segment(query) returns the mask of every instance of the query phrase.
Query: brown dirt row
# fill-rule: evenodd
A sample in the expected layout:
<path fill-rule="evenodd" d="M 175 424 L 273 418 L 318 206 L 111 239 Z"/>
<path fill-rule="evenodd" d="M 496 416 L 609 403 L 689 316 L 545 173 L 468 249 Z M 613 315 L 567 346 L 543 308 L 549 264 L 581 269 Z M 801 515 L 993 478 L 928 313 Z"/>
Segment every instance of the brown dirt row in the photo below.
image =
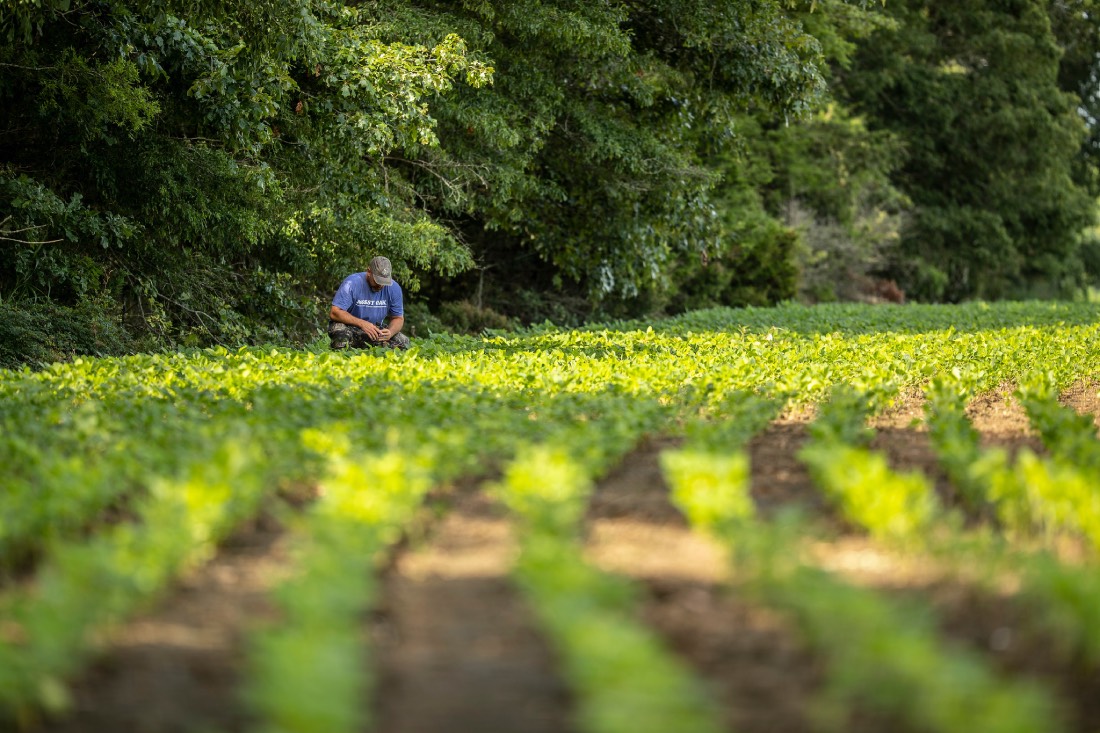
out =
<path fill-rule="evenodd" d="M 374 619 L 373 632 L 379 675 L 375 704 L 377 733 L 564 733 L 570 730 L 570 695 L 556 672 L 554 657 L 508 576 L 518 550 L 513 526 L 502 507 L 479 492 L 461 491 L 451 499 L 452 506 L 426 542 L 403 552 L 384 576 L 384 600 Z"/>
<path fill-rule="evenodd" d="M 494 502 L 467 487 L 446 498 L 450 508 L 425 537 L 404 547 L 382 575 L 382 605 L 364 621 L 378 660 L 374 729 L 390 733 L 486 731 L 572 731 L 572 701 L 557 672 L 555 660 L 507 575 L 516 549 L 512 526 Z M 599 567 L 637 579 L 643 591 L 639 615 L 696 671 L 722 706 L 731 729 L 778 733 L 811 731 L 810 708 L 823 676 L 820 662 L 806 649 L 785 619 L 739 597 L 728 581 L 722 553 L 691 532 L 669 501 L 656 456 L 671 442 L 655 440 L 640 447 L 599 485 L 587 516 L 587 553 Z M 256 621 L 272 615 L 266 594 L 285 571 L 285 536 L 278 523 L 266 518 L 239 532 L 210 563 L 184 578 L 155 609 L 117 630 L 103 656 L 75 683 L 73 716 L 35 729 L 71 733 L 111 730 L 153 733 L 247 730 L 251 723 L 239 698 L 245 634 Z M 947 637 L 990 656 L 1007 673 L 1041 679 L 1061 693 L 1074 731 L 1100 730 L 1100 682 L 1095 671 L 1076 670 L 1054 657 L 1044 640 L 1027 636 L 1024 608 L 935 577 L 909 573 L 837 520 L 795 455 L 806 439 L 805 415 L 777 421 L 751 442 L 753 495 L 764 514 L 796 503 L 828 521 L 840 535 L 822 549 L 822 561 L 858 582 L 930 601 L 940 612 Z M 921 403 L 914 396 L 877 420 L 876 448 L 884 451 L 896 468 L 924 470 L 946 498 L 953 490 L 937 469 L 920 417 Z M 990 444 L 1036 447 L 1017 406 L 1004 391 L 973 402 L 970 414 Z M 1064 401 L 1082 412 L 1100 414 L 1095 382 L 1069 391 Z M 860 719 L 861 731 L 891 730 L 888 722 Z"/>

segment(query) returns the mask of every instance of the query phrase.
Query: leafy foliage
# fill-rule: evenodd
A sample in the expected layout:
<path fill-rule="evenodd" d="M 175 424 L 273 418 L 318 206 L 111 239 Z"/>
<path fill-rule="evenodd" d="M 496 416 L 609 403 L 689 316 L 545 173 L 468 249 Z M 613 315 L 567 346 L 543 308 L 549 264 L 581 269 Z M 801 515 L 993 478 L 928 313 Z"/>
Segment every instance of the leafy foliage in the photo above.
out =
<path fill-rule="evenodd" d="M 370 251 L 382 251 L 409 266 L 451 272 L 469 264 L 469 256 L 450 234 L 411 204 L 415 193 L 399 180 L 390 181 L 382 157 L 394 151 L 438 145 L 426 101 L 461 83 L 480 85 L 491 81 L 492 67 L 468 58 L 463 40 L 450 33 L 428 47 L 381 38 L 370 8 L 355 9 L 336 3 L 289 0 L 251 8 L 230 8 L 221 3 L 104 3 L 76 5 L 62 20 L 41 7 L 33 13 L 35 32 L 20 35 L 2 47 L 4 113 L 0 117 L 0 233 L 7 241 L 1 252 L 0 292 L 21 298 L 46 297 L 67 305 L 92 296 L 118 303 L 130 330 L 184 343 L 256 341 L 312 332 L 316 316 L 315 288 L 361 265 Z"/>
<path fill-rule="evenodd" d="M 708 136 L 717 144 L 733 139 L 733 113 L 752 107 L 794 112 L 806 107 L 820 90 L 816 45 L 776 2 L 757 3 L 753 8 L 693 0 L 674 3 L 506 3 L 463 5 L 480 27 L 492 30 L 483 51 L 493 59 L 498 72 L 493 89 L 459 90 L 439 106 L 442 148 L 416 165 L 426 190 L 434 191 L 433 206 L 464 216 L 463 233 L 481 264 L 492 267 L 491 284 L 506 291 L 513 281 L 568 291 L 573 284 L 611 310 L 623 299 L 652 304 L 654 295 L 675 287 L 660 274 L 683 259 L 697 261 L 701 253 L 713 250 L 718 212 L 710 196 L 716 172 L 697 152 L 699 138 Z M 542 283 L 534 274 L 539 267 L 549 269 L 550 283 Z"/>
<path fill-rule="evenodd" d="M 1046 2 L 1018 0 L 993 6 L 979 2 L 932 2 L 902 0 L 886 4 L 886 11 L 898 21 L 894 28 L 877 30 L 853 57 L 851 69 L 841 74 L 841 96 L 875 128 L 894 132 L 906 143 L 905 160 L 894 180 L 916 207 L 893 272 L 919 299 L 956 301 L 971 298 L 1001 298 L 1033 289 L 1038 295 L 1066 294 L 1082 286 L 1079 234 L 1092 219 L 1094 202 L 1073 175 L 1073 162 L 1086 133 L 1075 93 L 1064 92 L 1058 84 L 1060 50 L 1050 26 Z"/>
<path fill-rule="evenodd" d="M 374 604 L 375 592 L 372 571 L 382 553 L 400 538 L 400 530 L 416 513 L 432 478 L 424 460 L 392 450 L 377 456 L 348 456 L 354 451 L 347 434 L 313 431 L 304 432 L 302 442 L 331 461 L 320 487 L 322 498 L 311 506 L 297 533 L 296 564 L 299 573 L 283 583 L 277 593 L 283 620 L 278 626 L 261 629 L 253 634 L 248 694 L 251 704 L 271 730 L 344 733 L 361 729 L 363 721 L 360 699 L 369 693 L 370 682 L 362 667 L 363 645 L 359 640 L 359 615 Z"/>
<path fill-rule="evenodd" d="M 868 129 L 868 124 L 829 94 L 802 117 L 778 119 L 771 110 L 756 108 L 734 119 L 735 137 L 728 141 L 701 134 L 707 162 L 723 175 L 713 194 L 718 204 L 720 234 L 708 249 L 701 269 L 693 262 L 685 263 L 679 310 L 715 305 L 767 305 L 795 297 L 812 302 L 867 299 L 875 278 L 883 274 L 897 244 L 897 233 L 909 204 L 890 179 L 901 161 L 902 140 L 895 133 Z M 894 27 L 895 22 L 876 8 L 829 1 L 793 4 L 793 12 L 806 31 L 820 41 L 825 62 L 821 72 L 830 88 L 836 86 L 856 49 L 876 29 Z"/>
<path fill-rule="evenodd" d="M 122 323 L 118 313 L 111 311 L 112 303 L 86 299 L 73 308 L 56 305 L 49 301 L 29 302 L 0 301 L 0 368 L 13 369 L 26 365 L 41 367 L 50 363 L 70 359 L 79 354 L 103 355 L 125 353 L 146 345 L 131 338 Z"/>
<path fill-rule="evenodd" d="M 423 287 L 432 306 L 469 300 L 526 323 L 568 323 L 724 305 L 867 299 L 884 277 L 922 300 L 1069 294 L 1098 273 L 1096 241 L 1080 237 L 1091 217 L 1095 164 L 1074 107 L 1095 108 L 1091 0 L 1047 6 L 1034 0 L 988 10 L 983 4 L 861 3 L 827 0 L 579 2 L 575 0 L 375 0 L 351 5 L 330 0 L 280 0 L 253 7 L 220 2 L 7 0 L 0 11 L 0 297 L 73 308 L 100 302 L 129 338 L 168 346 L 311 341 L 335 283 L 379 252 L 394 260 L 408 293 Z M 475 298 L 469 288 L 472 270 L 482 283 Z"/>
<path fill-rule="evenodd" d="M 540 622 L 563 653 L 565 673 L 579 696 L 579 717 L 586 729 L 603 733 L 676 730 L 708 732 L 722 729 L 714 704 L 686 670 L 664 650 L 654 635 L 631 619 L 631 590 L 619 579 L 599 573 L 585 562 L 576 541 L 591 484 L 588 473 L 603 462 L 573 461 L 568 444 L 558 451 L 545 447 L 520 449 L 497 491 L 505 504 L 518 516 L 524 528 L 521 553 L 514 570 L 520 585 L 535 607 Z"/>
<path fill-rule="evenodd" d="M 786 517 L 770 523 L 755 521 L 744 451 L 739 449 L 733 457 L 692 447 L 662 454 L 662 464 L 674 497 L 694 527 L 706 532 L 730 549 L 742 587 L 760 601 L 790 614 L 810 644 L 820 652 L 829 671 L 817 710 L 818 723 L 831 729 L 850 725 L 857 705 L 868 705 L 916 727 L 938 731 L 967 731 L 976 726 L 999 731 L 1026 731 L 1042 728 L 1059 729 L 1049 694 L 1037 685 L 1013 683 L 1010 690 L 981 659 L 966 651 L 956 650 L 938 640 L 929 609 L 916 604 L 901 604 L 890 598 L 850 584 L 808 564 L 798 540 L 814 530 L 796 517 Z M 820 442 L 804 449 L 803 456 L 820 471 L 827 492 L 840 495 L 856 521 L 876 532 L 899 539 L 926 528 L 932 501 L 921 477 L 900 478 L 886 469 L 884 459 L 838 441 L 826 445 Z"/>
<path fill-rule="evenodd" d="M 411 291 L 427 273 L 446 278 L 470 267 L 490 246 L 527 249 L 593 297 L 632 295 L 656 287 L 656 270 L 675 254 L 701 251 L 714 233 L 707 193 L 715 177 L 694 154 L 691 137 L 698 126 L 725 125 L 732 110 L 755 104 L 792 112 L 805 107 L 820 87 L 815 44 L 774 0 L 750 9 L 707 2 L 651 3 L 413 3 L 382 0 L 354 6 L 323 0 L 279 0 L 255 8 L 211 2 L 123 3 L 13 2 L 4 21 L 0 170 L 0 294 L 22 299 L 47 297 L 67 306 L 89 296 L 116 302 L 131 334 L 151 333 L 166 343 L 253 342 L 313 334 L 321 293 L 375 252 L 399 262 L 399 276 Z"/>

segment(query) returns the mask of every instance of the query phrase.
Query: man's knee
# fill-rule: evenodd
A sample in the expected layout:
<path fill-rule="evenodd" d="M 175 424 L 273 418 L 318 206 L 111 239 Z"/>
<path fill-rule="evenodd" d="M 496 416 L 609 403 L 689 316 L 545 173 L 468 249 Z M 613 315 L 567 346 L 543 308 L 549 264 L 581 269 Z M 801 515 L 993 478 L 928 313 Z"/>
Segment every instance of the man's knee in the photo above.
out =
<path fill-rule="evenodd" d="M 354 335 L 349 327 L 345 324 L 338 322 L 330 321 L 328 325 L 328 333 L 330 340 L 330 348 L 337 350 L 341 350 L 349 348 L 354 340 Z"/>
<path fill-rule="evenodd" d="M 410 344 L 410 339 L 404 333 L 397 333 L 388 340 L 392 348 L 396 348 L 404 350 L 409 348 Z"/>

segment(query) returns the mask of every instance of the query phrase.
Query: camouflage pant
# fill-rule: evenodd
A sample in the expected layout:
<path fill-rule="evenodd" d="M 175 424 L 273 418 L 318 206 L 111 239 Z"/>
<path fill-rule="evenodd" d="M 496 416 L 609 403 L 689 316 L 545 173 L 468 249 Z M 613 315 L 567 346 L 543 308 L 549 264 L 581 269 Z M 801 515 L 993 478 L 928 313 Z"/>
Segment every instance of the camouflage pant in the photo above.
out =
<path fill-rule="evenodd" d="M 376 347 L 406 349 L 410 346 L 410 339 L 401 332 L 393 336 L 387 341 L 382 342 L 371 339 L 362 329 L 335 321 L 329 321 L 328 331 L 331 349 L 364 348 Z"/>

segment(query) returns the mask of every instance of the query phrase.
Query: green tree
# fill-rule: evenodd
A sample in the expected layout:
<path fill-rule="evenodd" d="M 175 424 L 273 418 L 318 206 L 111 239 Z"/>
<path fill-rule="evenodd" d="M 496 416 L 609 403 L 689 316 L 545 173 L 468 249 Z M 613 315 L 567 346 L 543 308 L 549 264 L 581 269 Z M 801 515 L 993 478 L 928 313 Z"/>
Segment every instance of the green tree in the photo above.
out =
<path fill-rule="evenodd" d="M 1077 94 L 1080 98 L 1080 112 L 1089 129 L 1089 135 L 1082 147 L 1078 172 L 1078 179 L 1087 184 L 1093 195 L 1100 195 L 1100 8 L 1094 0 L 1060 0 L 1049 4 L 1052 30 L 1063 51 L 1059 66 L 1059 85 L 1065 91 Z"/>
<path fill-rule="evenodd" d="M 427 103 L 460 82 L 478 86 L 491 80 L 492 68 L 467 58 L 462 39 L 449 33 L 429 47 L 382 38 L 370 9 L 312 0 L 277 0 L 259 5 L 191 2 L 4 3 L 8 41 L 0 47 L 0 234 L 8 245 L 0 250 L 0 297 L 22 301 L 46 299 L 69 305 L 98 303 L 125 317 L 135 331 L 196 343 L 280 337 L 316 320 L 315 292 L 364 261 L 369 251 L 382 251 L 411 266 L 453 272 L 469 264 L 469 255 L 446 228 L 417 207 L 415 190 L 388 178 L 384 158 L 396 150 L 418 150 L 438 144 Z"/>
<path fill-rule="evenodd" d="M 442 8 L 459 21 L 459 32 L 473 48 L 492 59 L 497 72 L 493 88 L 459 89 L 436 107 L 441 145 L 406 163 L 404 168 L 437 216 L 453 218 L 498 297 L 496 303 L 515 304 L 530 288 L 582 295 L 608 310 L 623 302 L 638 310 L 657 301 L 669 286 L 668 269 L 681 261 L 700 262 L 722 232 L 712 192 L 720 176 L 698 146 L 701 137 L 717 148 L 736 139 L 735 118 L 748 109 L 768 109 L 772 115 L 795 115 L 808 106 L 822 90 L 817 43 L 791 18 L 782 2 L 722 3 L 705 0 L 615 3 L 572 0 L 512 2 L 425 3 L 424 13 Z M 440 297 L 461 292 L 461 287 L 439 287 Z"/>
<path fill-rule="evenodd" d="M 1085 185 L 1094 197 L 1100 197 L 1100 8 L 1094 0 L 1061 0 L 1050 3 L 1051 28 L 1063 50 L 1059 70 L 1059 82 L 1062 89 L 1080 96 L 1080 113 L 1088 127 L 1089 133 L 1081 148 L 1075 168 L 1075 179 Z M 1093 226 L 1082 239 L 1081 254 L 1086 276 L 1093 287 L 1100 286 L 1100 230 Z"/>
<path fill-rule="evenodd" d="M 674 310 L 711 305 L 763 305 L 797 297 L 806 300 L 865 299 L 886 267 L 907 202 L 892 184 L 890 177 L 900 161 L 900 144 L 895 133 L 873 131 L 828 93 L 812 112 L 795 117 L 777 117 L 770 109 L 756 108 L 736 119 L 734 144 L 699 136 L 704 158 L 721 176 L 712 194 L 719 214 L 720 233 L 701 267 L 698 261 L 687 261 L 679 271 L 680 292 L 671 305 Z M 837 71 L 848 67 L 859 42 L 877 29 L 890 27 L 895 23 L 873 7 L 861 7 L 834 0 L 795 4 L 792 16 L 821 44 L 825 80 L 830 86 Z"/>
<path fill-rule="evenodd" d="M 257 340 L 309 333 L 335 280 L 378 251 L 394 258 L 411 290 L 427 278 L 436 285 L 476 265 L 505 282 L 559 288 L 608 309 L 655 302 L 668 287 L 667 268 L 713 253 L 724 229 L 713 192 L 722 175 L 711 152 L 737 140 L 737 117 L 748 113 L 795 119 L 819 97 L 823 87 L 820 47 L 783 1 L 612 0 L 374 0 L 353 4 L 320 0 L 278 0 L 257 4 L 197 0 L 2 0 L 0 9 L 0 235 L 0 297 L 10 303 L 50 302 L 107 316 L 168 343 Z"/>
<path fill-rule="evenodd" d="M 896 29 L 880 29 L 860 44 L 850 69 L 839 73 L 839 95 L 867 119 L 868 127 L 893 132 L 905 143 L 905 160 L 894 181 L 913 201 L 915 210 L 902 244 L 903 257 L 892 268 L 908 291 L 925 300 L 949 300 L 1067 294 L 1081 285 L 1081 232 L 1091 220 L 1093 204 L 1086 190 L 1073 175 L 1073 164 L 1085 133 L 1077 97 L 1058 88 L 1059 61 L 1063 54 L 1052 32 L 1046 3 L 1039 0 L 955 1 L 890 0 L 885 10 L 898 21 Z"/>

